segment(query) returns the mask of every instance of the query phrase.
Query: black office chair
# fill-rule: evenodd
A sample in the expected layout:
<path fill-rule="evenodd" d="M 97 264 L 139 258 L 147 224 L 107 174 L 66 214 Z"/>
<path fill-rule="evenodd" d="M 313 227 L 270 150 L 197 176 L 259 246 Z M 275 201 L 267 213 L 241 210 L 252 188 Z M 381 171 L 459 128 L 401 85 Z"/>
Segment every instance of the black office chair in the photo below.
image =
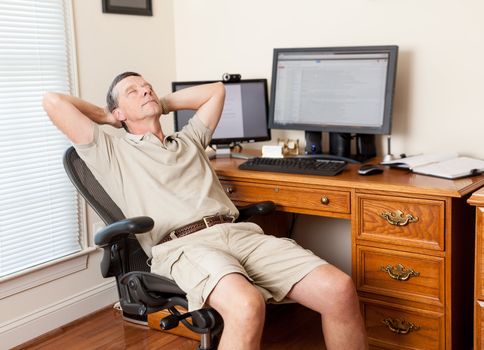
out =
<path fill-rule="evenodd" d="M 104 254 L 101 264 L 101 272 L 104 278 L 115 277 L 124 319 L 135 323 L 147 324 L 147 315 L 161 310 L 168 310 L 171 315 L 164 318 L 160 321 L 160 327 L 165 330 L 177 327 L 180 321 L 189 329 L 200 334 L 201 340 L 198 350 L 216 349 L 214 340 L 223 328 L 223 321 L 219 314 L 212 308 L 206 308 L 181 314 L 176 305 L 188 309 L 186 293 L 182 290 L 171 280 L 149 272 L 148 258 L 136 239 L 135 234 L 147 232 L 153 228 L 154 222 L 150 217 L 136 217 L 126 219 L 120 208 L 116 205 L 95 178 L 84 162 L 79 157 L 75 149 L 71 147 L 64 153 L 64 167 L 73 184 L 107 226 L 95 235 L 95 244 L 104 249 Z M 252 216 L 269 213 L 275 209 L 275 205 L 271 202 L 263 202 L 239 208 L 240 215 L 237 221 L 246 220 Z M 191 323 L 186 319 L 191 316 Z"/>

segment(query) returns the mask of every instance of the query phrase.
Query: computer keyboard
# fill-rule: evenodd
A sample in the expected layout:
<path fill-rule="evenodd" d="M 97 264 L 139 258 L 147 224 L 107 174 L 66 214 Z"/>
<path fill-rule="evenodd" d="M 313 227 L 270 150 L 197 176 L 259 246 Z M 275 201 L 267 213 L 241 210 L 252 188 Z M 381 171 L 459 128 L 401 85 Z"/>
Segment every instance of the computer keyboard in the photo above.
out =
<path fill-rule="evenodd" d="M 246 170 L 289 173 L 328 176 L 332 176 L 336 175 L 345 169 L 347 163 L 345 161 L 337 160 L 317 159 L 311 158 L 279 158 L 257 157 L 249 160 L 239 165 L 239 169 Z"/>

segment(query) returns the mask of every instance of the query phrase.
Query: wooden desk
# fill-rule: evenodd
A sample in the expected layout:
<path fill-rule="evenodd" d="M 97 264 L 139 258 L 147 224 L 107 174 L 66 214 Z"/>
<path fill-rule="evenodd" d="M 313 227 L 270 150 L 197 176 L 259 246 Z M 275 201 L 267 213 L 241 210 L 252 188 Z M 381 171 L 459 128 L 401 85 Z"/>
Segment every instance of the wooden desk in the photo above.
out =
<path fill-rule="evenodd" d="M 484 349 L 484 188 L 474 192 L 468 202 L 472 205 L 476 206 L 476 238 L 475 261 L 475 279 L 474 302 L 474 349 Z"/>
<path fill-rule="evenodd" d="M 243 161 L 235 159 L 215 159 L 212 164 L 224 188 L 234 202 L 241 205 L 266 200 L 273 200 L 280 211 L 350 219 L 352 224 L 352 269 L 371 346 L 382 349 L 470 349 L 472 344 L 472 308 L 474 231 L 473 227 L 474 211 L 466 202 L 470 193 L 484 185 L 484 175 L 454 181 L 413 174 L 402 170 L 388 169 L 382 174 L 366 177 L 359 176 L 356 171 L 358 165 L 350 165 L 342 174 L 332 177 L 324 177 L 238 170 L 238 165 Z"/>

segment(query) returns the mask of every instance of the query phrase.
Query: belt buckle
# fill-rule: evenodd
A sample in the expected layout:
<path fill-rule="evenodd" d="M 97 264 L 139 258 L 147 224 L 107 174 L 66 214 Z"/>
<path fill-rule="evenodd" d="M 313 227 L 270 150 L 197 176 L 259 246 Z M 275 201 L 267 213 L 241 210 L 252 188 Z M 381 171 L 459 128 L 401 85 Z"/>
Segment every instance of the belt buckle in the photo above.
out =
<path fill-rule="evenodd" d="M 204 216 L 202 219 L 204 223 L 206 228 L 209 228 L 210 226 L 208 221 L 209 219 L 214 217 L 218 215 L 212 215 L 210 216 Z"/>
<path fill-rule="evenodd" d="M 205 216 L 202 218 L 204 225 L 205 223 L 205 228 L 209 228 L 211 226 L 208 223 L 208 219 L 213 218 L 213 215 L 209 215 L 211 216 Z"/>
<path fill-rule="evenodd" d="M 206 227 L 206 228 L 211 227 L 208 220 L 214 218 L 218 217 L 221 224 L 225 222 L 225 218 L 229 218 L 231 219 L 231 223 L 233 223 L 235 220 L 236 219 L 234 215 L 228 215 L 214 214 L 216 215 L 204 216 L 202 219 Z"/>

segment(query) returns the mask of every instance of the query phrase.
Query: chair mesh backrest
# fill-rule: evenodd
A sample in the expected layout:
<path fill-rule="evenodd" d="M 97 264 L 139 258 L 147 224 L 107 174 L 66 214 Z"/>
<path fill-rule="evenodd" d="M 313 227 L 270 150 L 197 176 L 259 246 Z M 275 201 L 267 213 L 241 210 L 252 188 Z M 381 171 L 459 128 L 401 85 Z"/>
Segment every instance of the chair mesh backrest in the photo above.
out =
<path fill-rule="evenodd" d="M 65 152 L 63 161 L 65 170 L 74 186 L 94 210 L 107 225 L 117 221 L 125 219 L 125 216 L 117 205 L 113 201 L 96 179 L 87 166 L 77 153 L 73 146 Z M 126 251 L 124 252 L 126 261 L 124 263 L 128 271 L 149 271 L 149 267 L 146 263 L 147 257 L 136 238 L 133 236 L 125 240 Z"/>
<path fill-rule="evenodd" d="M 71 181 L 79 192 L 86 200 L 94 210 L 107 225 L 126 218 L 120 209 L 112 200 L 95 178 L 92 173 L 81 158 L 78 155 L 74 147 L 70 147 L 65 153 L 64 158 L 64 167 Z"/>

